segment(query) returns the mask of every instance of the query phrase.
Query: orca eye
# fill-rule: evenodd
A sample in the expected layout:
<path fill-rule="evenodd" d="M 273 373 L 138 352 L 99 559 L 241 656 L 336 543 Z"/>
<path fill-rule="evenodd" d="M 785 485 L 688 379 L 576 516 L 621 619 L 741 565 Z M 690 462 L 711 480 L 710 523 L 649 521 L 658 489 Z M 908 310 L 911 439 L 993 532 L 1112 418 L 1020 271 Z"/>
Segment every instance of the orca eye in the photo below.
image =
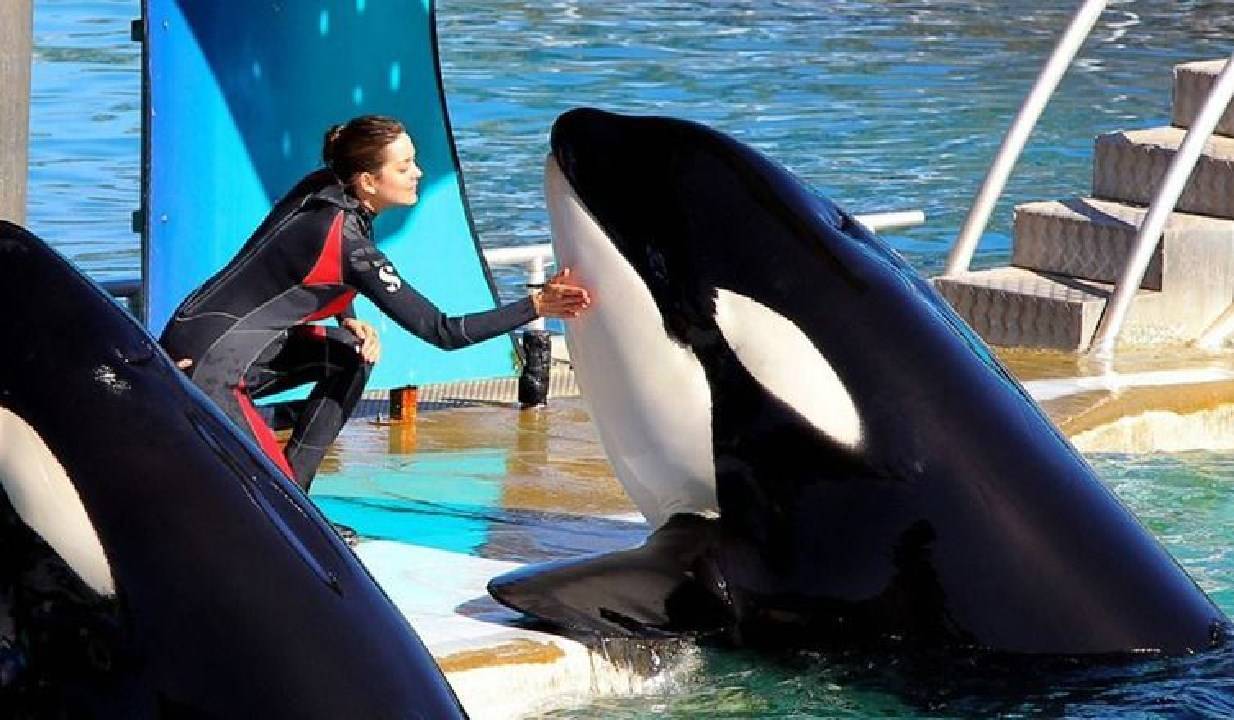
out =
<path fill-rule="evenodd" d="M 155 351 L 153 345 L 148 340 L 143 339 L 138 342 L 125 347 L 118 347 L 114 349 L 118 360 L 125 364 L 132 365 L 144 364 L 153 359 L 155 355 Z"/>

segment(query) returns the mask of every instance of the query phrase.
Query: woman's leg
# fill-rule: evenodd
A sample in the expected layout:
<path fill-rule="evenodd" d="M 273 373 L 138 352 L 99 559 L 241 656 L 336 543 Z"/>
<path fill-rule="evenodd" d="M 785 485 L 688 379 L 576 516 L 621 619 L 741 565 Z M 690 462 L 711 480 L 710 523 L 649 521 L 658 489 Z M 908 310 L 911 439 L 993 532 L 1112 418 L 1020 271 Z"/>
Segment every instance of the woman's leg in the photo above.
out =
<path fill-rule="evenodd" d="M 239 429 L 248 433 L 266 456 L 290 478 L 295 479 L 294 471 L 285 456 L 274 433 L 266 423 L 253 403 L 253 396 L 245 374 L 250 370 L 249 360 L 255 353 L 254 349 L 227 345 L 215 348 L 203 358 L 192 365 L 187 371 L 192 380 Z"/>
<path fill-rule="evenodd" d="M 335 439 L 358 403 L 371 369 L 355 349 L 355 337 L 343 328 L 307 325 L 294 328 L 280 348 L 272 348 L 273 354 L 264 353 L 245 375 L 245 385 L 253 398 L 265 397 L 309 382 L 315 383 L 293 429 L 291 437 L 282 452 L 296 482 L 307 491 L 328 448 Z"/>

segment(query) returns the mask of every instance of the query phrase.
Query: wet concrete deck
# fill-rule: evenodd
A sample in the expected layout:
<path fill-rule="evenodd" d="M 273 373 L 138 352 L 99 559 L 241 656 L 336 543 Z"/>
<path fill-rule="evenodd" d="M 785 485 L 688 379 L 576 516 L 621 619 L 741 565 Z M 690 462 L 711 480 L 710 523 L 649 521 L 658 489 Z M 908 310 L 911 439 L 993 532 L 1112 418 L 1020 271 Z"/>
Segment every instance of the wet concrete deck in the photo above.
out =
<path fill-rule="evenodd" d="M 581 398 L 555 398 L 547 408 L 520 410 L 510 403 L 455 403 L 440 387 L 432 398 L 434 410 L 422 410 L 414 425 L 387 425 L 368 419 L 352 420 L 330 453 L 312 495 L 332 519 L 354 525 L 363 538 L 355 551 L 429 646 L 470 714 L 476 718 L 524 717 L 606 693 L 641 693 L 661 687 L 676 673 L 689 672 L 691 652 L 679 651 L 671 663 L 653 652 L 651 666 L 635 652 L 620 653 L 535 629 L 488 598 L 484 586 L 490 578 L 526 563 L 633 546 L 646 534 L 645 526 L 613 475 Z M 1178 348 L 1124 354 L 1109 368 L 1061 353 L 1010 351 L 1001 358 L 1060 427 L 1084 451 L 1136 452 L 1151 449 L 1234 448 L 1234 357 Z"/>

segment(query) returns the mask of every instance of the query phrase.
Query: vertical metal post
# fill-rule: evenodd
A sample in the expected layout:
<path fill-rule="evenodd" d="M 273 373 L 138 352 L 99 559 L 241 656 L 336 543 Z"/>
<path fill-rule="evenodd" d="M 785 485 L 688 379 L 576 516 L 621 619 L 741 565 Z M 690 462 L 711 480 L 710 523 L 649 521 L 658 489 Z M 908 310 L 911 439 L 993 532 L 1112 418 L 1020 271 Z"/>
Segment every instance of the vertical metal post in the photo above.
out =
<path fill-rule="evenodd" d="M 390 424 L 414 424 L 416 419 L 418 396 L 418 386 L 406 386 L 389 390 L 390 418 Z"/>
<path fill-rule="evenodd" d="M 546 330 L 528 328 L 522 335 L 522 343 L 524 363 L 518 383 L 518 399 L 523 408 L 547 405 L 551 372 L 551 338 Z"/>
<path fill-rule="evenodd" d="M 33 19 L 32 0 L 3 0 L 0 4 L 0 218 L 24 224 L 27 194 L 30 89 Z"/>
<path fill-rule="evenodd" d="M 1104 9 L 1108 0 L 1086 0 L 1077 11 L 1071 23 L 1042 70 L 1007 134 L 975 199 L 974 203 L 949 256 L 943 275 L 953 275 L 967 270 L 973 254 L 998 199 L 1036 123 L 1065 72 Z"/>

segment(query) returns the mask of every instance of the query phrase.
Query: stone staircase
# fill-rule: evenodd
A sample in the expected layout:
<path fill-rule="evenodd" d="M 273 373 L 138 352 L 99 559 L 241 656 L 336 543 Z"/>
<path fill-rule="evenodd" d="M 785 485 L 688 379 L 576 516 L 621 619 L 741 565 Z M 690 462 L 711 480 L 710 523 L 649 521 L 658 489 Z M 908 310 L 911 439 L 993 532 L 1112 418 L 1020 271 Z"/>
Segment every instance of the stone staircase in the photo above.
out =
<path fill-rule="evenodd" d="M 1015 208 L 1012 265 L 933 279 L 936 288 L 989 344 L 1081 351 L 1088 347 L 1106 303 L 1133 247 L 1138 228 L 1192 119 L 1196 116 L 1225 60 L 1185 63 L 1174 68 L 1172 127 L 1107 133 L 1096 138 L 1092 196 L 1059 201 L 1025 203 Z M 1119 342 L 1127 344 L 1178 343 L 1196 338 L 1234 299 L 1234 103 L 1225 112 L 1168 223 L 1130 311 Z"/>

